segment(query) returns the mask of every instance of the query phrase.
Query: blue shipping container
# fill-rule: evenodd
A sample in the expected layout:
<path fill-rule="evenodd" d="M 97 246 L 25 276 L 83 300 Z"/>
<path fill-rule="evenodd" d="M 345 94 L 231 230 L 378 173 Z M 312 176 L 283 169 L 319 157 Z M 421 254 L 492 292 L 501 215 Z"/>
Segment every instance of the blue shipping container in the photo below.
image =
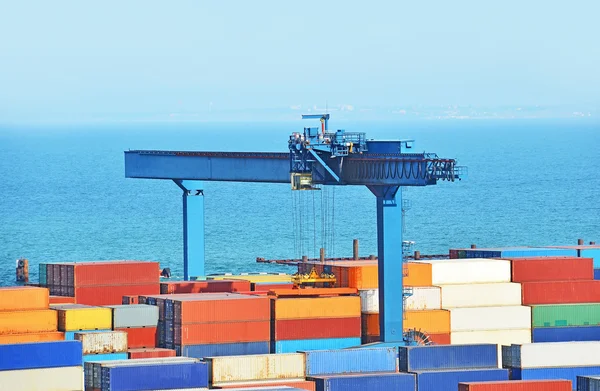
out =
<path fill-rule="evenodd" d="M 204 362 L 198 362 L 194 363 L 149 364 L 136 366 L 110 366 L 101 368 L 101 389 L 104 391 L 138 391 L 158 389 L 169 389 L 203 387 L 208 388 L 208 365 Z"/>
<path fill-rule="evenodd" d="M 75 340 L 74 337 L 75 333 L 90 332 L 111 332 L 114 330 L 108 329 L 104 329 L 102 330 L 84 330 L 72 331 L 68 331 L 64 333 L 64 338 L 66 341 L 70 341 Z"/>
<path fill-rule="evenodd" d="M 53 341 L 51 342 L 21 343 L 17 344 L 0 344 L 0 371 L 29 369 L 83 366 L 82 355 L 83 349 L 80 341 Z"/>
<path fill-rule="evenodd" d="M 594 280 L 600 280 L 600 269 L 594 269 Z"/>
<path fill-rule="evenodd" d="M 371 374 L 363 374 L 349 375 L 308 377 L 307 379 L 315 382 L 316 391 L 364 391 L 362 390 L 382 391 L 386 390 L 395 391 L 412 391 L 416 390 L 416 378 L 414 374 L 402 373 L 373 373 Z"/>
<path fill-rule="evenodd" d="M 577 391 L 595 391 L 600 390 L 600 376 L 577 376 L 576 387 Z"/>
<path fill-rule="evenodd" d="M 574 367 L 552 368 L 529 368 L 525 369 L 517 368 L 513 368 L 511 376 L 513 380 L 529 380 L 552 379 L 563 379 L 570 380 L 575 387 L 577 380 L 577 376 L 593 376 L 600 375 L 600 366 L 596 366 L 594 367 Z"/>
<path fill-rule="evenodd" d="M 458 383 L 463 382 L 496 381 L 509 380 L 509 373 L 507 369 L 495 368 L 491 369 L 455 370 L 441 371 L 414 372 L 417 374 L 417 391 L 456 391 L 458 388 Z"/>
<path fill-rule="evenodd" d="M 119 353 L 96 354 L 83 355 L 83 361 L 84 363 L 89 362 L 116 360 L 127 360 L 128 358 L 128 353 L 126 352 L 123 352 Z"/>
<path fill-rule="evenodd" d="M 453 345 L 421 346 L 399 347 L 399 367 L 400 371 L 409 372 L 429 370 L 454 369 L 498 368 L 499 345 L 491 344 L 476 344 L 474 345 Z"/>
<path fill-rule="evenodd" d="M 296 340 L 288 340 L 271 342 L 271 353 L 294 353 L 298 351 L 339 349 L 354 347 L 361 345 L 361 338 L 333 338 L 329 339 L 318 339 Z"/>
<path fill-rule="evenodd" d="M 306 375 L 314 376 L 321 375 L 330 375 L 354 373 L 383 372 L 396 372 L 397 348 L 387 348 L 356 349 L 334 350 L 299 351 L 305 353 L 306 361 Z"/>
<path fill-rule="evenodd" d="M 600 341 L 600 326 L 578 326 L 574 327 L 554 327 L 532 328 L 532 342 L 536 343 L 545 342 L 558 342 L 581 341 Z"/>
<path fill-rule="evenodd" d="M 266 354 L 270 353 L 270 341 L 265 341 L 263 342 L 229 343 L 225 344 L 214 344 L 192 345 L 175 345 L 176 354 L 179 356 L 198 358 L 224 356 L 248 355 L 261 354 Z"/>

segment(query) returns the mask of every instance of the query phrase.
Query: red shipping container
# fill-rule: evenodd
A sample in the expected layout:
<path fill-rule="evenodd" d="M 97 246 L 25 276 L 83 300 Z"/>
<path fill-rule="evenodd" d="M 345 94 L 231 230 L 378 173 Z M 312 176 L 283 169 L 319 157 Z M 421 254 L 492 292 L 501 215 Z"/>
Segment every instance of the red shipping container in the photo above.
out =
<path fill-rule="evenodd" d="M 563 257 L 536 257 L 534 258 L 521 258 L 512 260 L 512 282 L 531 282 L 554 281 L 587 280 L 594 280 L 594 275 L 593 258 Z"/>
<path fill-rule="evenodd" d="M 174 325 L 174 344 L 179 345 L 212 344 L 221 343 L 254 342 L 270 341 L 270 321 L 250 321 L 248 322 L 210 323 L 190 324 L 183 325 L 177 324 Z"/>
<path fill-rule="evenodd" d="M 273 321 L 274 325 L 272 339 L 276 341 L 288 340 L 311 339 L 336 338 L 349 338 L 361 336 L 361 317 L 353 318 L 331 318 L 309 319 L 301 319 L 279 320 Z"/>
<path fill-rule="evenodd" d="M 569 380 L 510 380 L 508 381 L 471 382 L 460 382 L 458 386 L 458 391 L 572 391 L 572 382 Z"/>
<path fill-rule="evenodd" d="M 295 284 L 291 283 L 252 283 L 251 285 L 251 289 L 252 291 L 261 292 L 267 292 L 272 289 L 293 289 Z"/>
<path fill-rule="evenodd" d="M 268 297 L 221 293 L 209 293 L 205 294 L 197 294 L 196 297 L 184 297 L 174 302 L 173 306 L 174 312 L 174 322 L 183 324 L 192 323 L 225 322 L 264 321 L 270 321 L 271 317 L 271 301 Z"/>
<path fill-rule="evenodd" d="M 113 261 L 86 262 L 78 263 L 65 263 L 60 265 L 60 273 L 61 285 L 78 287 L 102 285 L 106 285 L 129 284 L 133 281 L 137 284 L 141 285 L 154 283 L 158 284 L 160 281 L 160 267 L 158 262 L 138 261 L 118 261 Z"/>
<path fill-rule="evenodd" d="M 522 294 L 522 305 L 548 304 L 590 303 L 596 303 L 600 302 L 600 281 L 564 281 L 542 282 L 527 282 L 521 284 Z"/>
<path fill-rule="evenodd" d="M 305 381 L 300 380 L 296 381 L 289 381 L 267 382 L 257 382 L 239 383 L 225 386 L 215 387 L 213 388 L 217 389 L 244 388 L 267 387 L 290 387 L 310 391 L 316 391 L 316 386 L 315 382 L 311 381 L 303 380 Z"/>
<path fill-rule="evenodd" d="M 128 352 L 129 359 L 153 358 L 174 357 L 176 356 L 176 351 L 171 349 L 157 348 L 151 348 L 147 349 L 129 349 Z"/>
<path fill-rule="evenodd" d="M 158 282 L 153 284 L 133 285 L 92 286 L 82 287 L 75 288 L 75 299 L 77 304 L 82 304 L 99 306 L 106 305 L 118 305 L 122 304 L 122 297 L 128 295 L 154 295 L 159 293 L 159 286 Z"/>
<path fill-rule="evenodd" d="M 137 348 L 152 348 L 156 347 L 157 339 L 157 327 L 138 327 L 134 328 L 118 328 L 114 331 L 122 331 L 127 332 L 128 344 L 128 349 Z"/>
<path fill-rule="evenodd" d="M 247 291 L 251 290 L 250 282 L 245 280 L 208 280 L 206 281 L 181 281 L 161 283 L 161 294 L 201 293 L 208 293 L 231 292 Z"/>

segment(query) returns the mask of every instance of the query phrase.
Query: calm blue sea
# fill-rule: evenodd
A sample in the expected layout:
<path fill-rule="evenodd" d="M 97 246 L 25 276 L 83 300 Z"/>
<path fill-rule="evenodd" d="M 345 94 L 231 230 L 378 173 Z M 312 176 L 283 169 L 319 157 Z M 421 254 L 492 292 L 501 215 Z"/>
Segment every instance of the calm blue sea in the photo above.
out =
<path fill-rule="evenodd" d="M 15 260 L 19 257 L 29 258 L 31 279 L 36 282 L 38 262 L 126 259 L 158 260 L 176 276 L 182 275 L 182 202 L 179 188 L 170 181 L 124 179 L 123 151 L 129 149 L 158 149 L 240 151 L 286 151 L 288 135 L 309 125 L 303 121 L 273 123 L 113 123 L 109 124 L 0 126 L 0 286 L 14 282 Z M 596 119 L 568 120 L 450 120 L 411 122 L 331 122 L 331 128 L 344 128 L 348 131 L 366 131 L 369 138 L 414 138 L 416 149 L 456 158 L 470 169 L 468 180 L 423 188 L 410 188 L 403 193 L 413 204 L 406 216 L 405 240 L 414 240 L 421 253 L 446 253 L 450 247 L 487 246 L 575 244 L 578 237 L 600 242 L 600 177 L 597 164 L 600 157 L 600 125 Z M 255 257 L 282 258 L 297 256 L 300 239 L 304 239 L 310 257 L 321 242 L 321 219 L 312 222 L 313 194 L 305 196 L 305 233 L 302 238 L 294 231 L 293 199 L 289 185 L 214 183 L 205 186 L 207 272 L 292 271 L 286 266 L 256 265 Z M 327 224 L 335 238 L 327 251 L 335 256 L 351 256 L 353 238 L 360 239 L 361 255 L 376 254 L 376 228 L 375 199 L 365 187 L 346 187 L 327 192 L 331 204 L 335 201 L 334 224 Z M 321 196 L 315 195 L 315 209 L 320 214 Z M 317 246 L 313 244 L 315 226 L 317 233 Z"/>

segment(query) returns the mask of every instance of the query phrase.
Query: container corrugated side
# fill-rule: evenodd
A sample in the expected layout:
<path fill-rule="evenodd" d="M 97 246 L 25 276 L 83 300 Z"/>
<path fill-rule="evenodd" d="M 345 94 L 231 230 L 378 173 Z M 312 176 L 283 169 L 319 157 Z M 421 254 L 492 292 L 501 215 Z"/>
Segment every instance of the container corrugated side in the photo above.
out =
<path fill-rule="evenodd" d="M 0 345 L 5 344 L 27 343 L 36 342 L 61 341 L 65 340 L 65 333 L 61 332 L 43 332 L 39 333 L 15 334 L 6 334 L 0 335 Z"/>
<path fill-rule="evenodd" d="M 173 325 L 174 331 L 173 340 L 174 344 L 185 345 L 200 344 L 250 342 L 269 340 L 271 331 L 271 321 L 254 321 L 252 322 L 235 322 L 213 323 L 186 324 L 182 325 L 177 323 Z M 166 341 L 169 342 L 167 335 Z"/>
<path fill-rule="evenodd" d="M 597 376 L 600 372 L 600 366 L 595 366 L 593 367 L 573 367 L 551 368 L 529 368 L 523 369 L 513 368 L 511 376 L 513 380 L 529 380 L 560 379 L 569 380 L 572 382 L 572 386 L 575 387 L 577 382 L 577 376 Z"/>
<path fill-rule="evenodd" d="M 441 289 L 438 287 L 412 287 L 412 295 L 405 299 L 405 310 L 437 310 L 441 309 Z M 379 313 L 379 293 L 378 289 L 373 289 L 371 290 L 363 290 L 359 292 L 361 297 L 361 313 Z"/>
<path fill-rule="evenodd" d="M 163 363 L 159 364 L 153 363 L 127 366 L 119 365 L 114 366 L 110 365 L 101 367 L 101 388 L 113 391 L 139 391 L 157 389 L 169 389 L 203 387 L 208 387 L 208 365 L 203 362 L 188 363 L 178 362 L 176 363 Z"/>
<path fill-rule="evenodd" d="M 583 326 L 596 325 L 600 324 L 600 304 L 596 303 L 586 303 L 584 304 L 569 304 L 547 305 L 537 305 L 531 306 L 532 310 L 532 327 L 554 327 L 577 326 Z"/>
<path fill-rule="evenodd" d="M 6 371 L 0 371 L 0 389 L 10 391 L 46 391 L 50 390 L 71 391 L 84 391 L 83 371 L 81 366 L 72 366 L 70 367 L 46 368 Z"/>
<path fill-rule="evenodd" d="M 517 283 L 479 283 L 477 284 L 467 284 L 441 285 L 441 302 L 442 308 L 447 309 L 466 307 L 482 307 L 505 306 L 521 306 L 521 285 Z"/>
<path fill-rule="evenodd" d="M 156 346 L 157 342 L 157 327 L 130 327 L 132 328 L 115 329 L 115 331 L 119 331 L 127 333 L 127 344 L 129 348 L 151 348 Z"/>
<path fill-rule="evenodd" d="M 331 339 L 294 340 L 276 341 L 271 341 L 271 353 L 293 353 L 299 351 L 333 349 L 343 349 L 361 346 L 361 338 L 333 338 Z"/>
<path fill-rule="evenodd" d="M 88 330 L 101 329 L 112 329 L 112 311 L 110 308 L 94 307 L 74 307 L 72 308 L 58 308 L 58 326 L 59 330 L 64 331 Z"/>
<path fill-rule="evenodd" d="M 224 385 L 213 388 L 218 389 L 241 390 L 248 391 L 254 389 L 254 390 L 265 389 L 269 390 L 280 389 L 284 389 L 288 391 L 291 389 L 296 389 L 310 391 L 316 391 L 315 384 L 313 381 L 303 380 L 279 380 L 277 381 L 236 383 L 235 385 Z M 291 387 L 289 388 L 282 388 L 284 387 Z"/>
<path fill-rule="evenodd" d="M 48 309 L 49 303 L 49 292 L 47 288 L 25 286 L 23 287 L 0 287 L 0 311 L 15 311 L 38 310 Z"/>
<path fill-rule="evenodd" d="M 396 371 L 397 367 L 396 363 L 397 359 L 398 349 L 389 347 L 385 348 L 373 348 L 334 350 L 300 351 L 306 355 L 306 376 L 328 375 L 332 375 L 348 373 L 360 373 Z"/>
<path fill-rule="evenodd" d="M 319 338 L 338 338 L 361 337 L 361 317 L 354 317 L 352 318 L 331 318 L 309 319 L 294 319 L 276 320 L 271 323 L 271 339 L 276 340 L 318 339 Z"/>
<path fill-rule="evenodd" d="M 493 330 L 471 331 L 452 332 L 450 335 L 451 344 L 456 345 L 470 344 L 487 343 L 504 345 L 515 344 L 532 343 L 532 338 L 531 329 L 510 329 L 506 330 Z"/>
<path fill-rule="evenodd" d="M 593 391 L 600 390 L 600 376 L 576 376 L 576 387 L 577 391 Z"/>
<path fill-rule="evenodd" d="M 580 341 L 600 341 L 600 326 L 578 326 L 574 327 L 552 327 L 532 328 L 532 342 L 536 343 L 547 342 L 557 342 Z"/>
<path fill-rule="evenodd" d="M 209 357 L 228 356 L 266 354 L 270 354 L 270 341 L 261 341 L 259 342 L 246 342 L 222 344 L 180 345 L 175 345 L 175 350 L 178 355 L 199 358 Z"/>
<path fill-rule="evenodd" d="M 113 329 L 131 327 L 157 326 L 159 317 L 159 307 L 150 305 L 132 304 L 134 305 L 122 305 L 110 306 L 113 311 Z"/>
<path fill-rule="evenodd" d="M 52 342 L 25 343 L 17 344 L 0 345 L 0 371 L 26 369 L 81 366 L 82 364 L 82 344 L 78 341 L 56 341 Z"/>
<path fill-rule="evenodd" d="M 0 334 L 15 334 L 36 333 L 57 331 L 57 313 L 53 310 L 33 310 L 31 311 L 22 311 L 0 312 Z"/>
<path fill-rule="evenodd" d="M 452 332 L 457 331 L 498 330 L 503 329 L 526 329 L 531 327 L 531 308 L 526 306 L 498 306 L 494 307 L 455 308 L 450 310 L 450 323 Z"/>
<path fill-rule="evenodd" d="M 527 380 L 521 381 L 509 380 L 511 381 L 483 382 L 469 382 L 459 383 L 458 391 L 572 391 L 572 382 L 568 380 Z"/>
<path fill-rule="evenodd" d="M 110 332 L 114 330 L 109 329 L 105 329 L 103 330 L 86 330 L 70 331 L 64 332 L 64 339 L 67 340 L 75 340 L 75 334 L 81 332 Z"/>
<path fill-rule="evenodd" d="M 299 319 L 320 318 L 343 317 L 359 317 L 361 313 L 361 301 L 359 296 L 340 296 L 338 297 L 300 298 L 279 298 L 272 301 L 274 314 L 274 319 Z"/>
<path fill-rule="evenodd" d="M 300 353 L 293 353 L 289 354 L 274 354 L 239 356 L 227 356 L 204 358 L 208 362 L 212 385 L 228 384 L 239 382 L 265 380 L 290 379 L 304 379 L 306 375 L 305 368 L 305 355 Z"/>
<path fill-rule="evenodd" d="M 512 360 L 512 349 L 510 345 L 502 345 L 501 348 L 501 352 L 502 368 L 511 368 L 513 367 Z"/>
<path fill-rule="evenodd" d="M 116 353 L 127 352 L 128 346 L 127 332 L 117 331 L 111 331 L 109 332 L 85 332 L 75 333 L 74 340 L 81 341 L 83 349 L 83 354 L 95 354 Z"/>
<path fill-rule="evenodd" d="M 307 379 L 314 381 L 316 386 L 316 391 L 338 391 L 389 390 L 416 390 L 416 378 L 414 374 L 404 373 L 375 373 L 371 374 L 351 374 L 332 376 L 312 376 Z"/>
<path fill-rule="evenodd" d="M 520 258 L 512 260 L 512 282 L 556 281 L 577 280 L 588 280 L 593 279 L 593 260 L 589 258 L 567 257 L 556 258 L 552 257 L 542 257 L 538 258 Z"/>
<path fill-rule="evenodd" d="M 69 264 L 73 274 L 73 281 L 69 281 L 70 285 L 79 287 L 88 286 L 111 285 L 128 285 L 135 281 L 135 284 L 147 284 L 154 283 L 159 284 L 160 278 L 159 274 L 160 270 L 159 262 L 150 261 L 120 260 L 113 261 L 81 262 L 73 264 Z"/>
<path fill-rule="evenodd" d="M 586 341 L 582 342 L 535 343 L 518 345 L 514 351 L 513 362 L 516 367 L 525 368 L 540 368 L 563 367 L 586 366 L 600 366 L 600 341 Z"/>
<path fill-rule="evenodd" d="M 417 376 L 418 391 L 457 391 L 459 383 L 463 382 L 498 381 L 509 380 L 509 372 L 507 369 L 495 368 L 493 369 L 482 369 L 434 371 L 415 372 Z"/>
<path fill-rule="evenodd" d="M 455 346 L 451 345 L 431 346 L 413 346 L 407 347 L 401 346 L 398 348 L 399 354 L 399 370 L 406 372 L 447 369 L 480 368 L 499 367 L 499 358 L 501 354 L 499 346 L 494 344 L 477 344 L 475 345 L 467 345 Z"/>
<path fill-rule="evenodd" d="M 150 358 L 172 357 L 176 357 L 176 351 L 172 349 L 159 348 L 155 348 L 143 349 L 135 348 L 137 349 L 128 349 L 128 355 L 129 359 Z"/>
<path fill-rule="evenodd" d="M 525 305 L 546 304 L 588 303 L 596 303 L 600 302 L 600 281 L 592 280 L 585 281 L 580 280 L 576 281 L 531 282 L 522 283 L 522 301 Z"/>
<path fill-rule="evenodd" d="M 476 259 L 447 260 L 419 261 L 419 262 L 431 264 L 432 270 L 432 285 L 436 286 L 440 285 L 459 284 L 484 283 L 511 282 L 511 262 L 507 260 L 487 259 Z"/>

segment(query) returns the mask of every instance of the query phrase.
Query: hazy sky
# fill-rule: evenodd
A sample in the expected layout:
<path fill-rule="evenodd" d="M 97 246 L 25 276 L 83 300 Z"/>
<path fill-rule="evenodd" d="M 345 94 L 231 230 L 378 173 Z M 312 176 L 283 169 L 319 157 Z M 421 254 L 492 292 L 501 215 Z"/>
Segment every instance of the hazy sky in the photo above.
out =
<path fill-rule="evenodd" d="M 211 101 L 215 107 L 253 108 L 324 102 L 357 105 L 458 104 L 488 105 L 521 104 L 599 103 L 600 99 L 600 1 L 535 1 L 531 0 L 509 1 L 375 1 L 281 1 L 199 1 L 60 1 L 0 0 L 0 114 L 81 112 L 116 113 L 206 109 Z"/>

